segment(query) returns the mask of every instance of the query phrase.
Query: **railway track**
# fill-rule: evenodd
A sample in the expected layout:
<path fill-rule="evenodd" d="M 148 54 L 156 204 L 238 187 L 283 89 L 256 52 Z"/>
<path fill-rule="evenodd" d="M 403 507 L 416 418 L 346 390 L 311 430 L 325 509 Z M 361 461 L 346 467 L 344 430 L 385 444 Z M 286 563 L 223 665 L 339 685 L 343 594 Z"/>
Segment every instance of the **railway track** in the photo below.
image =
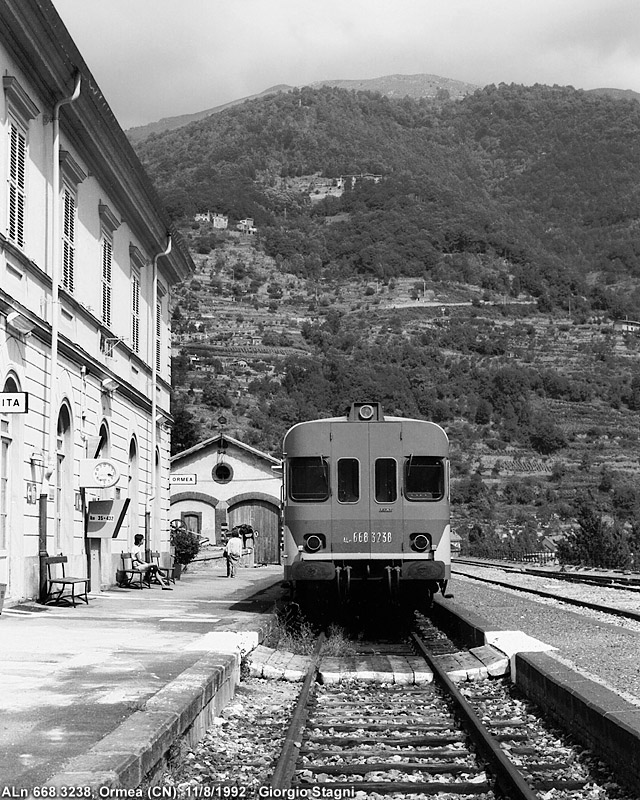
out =
<path fill-rule="evenodd" d="M 611 573 L 601 574 L 589 572 L 582 572 L 564 571 L 560 569 L 538 569 L 524 565 L 516 566 L 508 562 L 490 561 L 485 561 L 478 559 L 457 557 L 454 564 L 466 564 L 472 566 L 501 569 L 506 572 L 513 572 L 536 576 L 567 583 L 584 584 L 640 593 L 640 576 L 636 573 L 623 575 L 618 573 Z"/>
<path fill-rule="evenodd" d="M 594 602 L 583 597 L 576 597 L 542 588 L 521 585 L 507 580 L 501 580 L 495 577 L 481 576 L 452 565 L 452 575 L 459 575 L 469 579 L 511 590 L 530 594 L 581 608 L 612 615 L 631 620 L 640 621 L 640 611 L 611 604 L 599 602 Z M 598 584 L 607 588 L 625 589 L 629 591 L 640 591 L 635 587 L 623 586 L 615 587 L 606 584 Z M 473 563 L 473 568 L 498 569 L 505 569 L 494 565 L 484 565 L 477 563 Z M 542 576 L 537 575 L 534 577 L 549 577 L 546 573 Z"/>
<path fill-rule="evenodd" d="M 372 683 L 363 666 L 362 678 L 325 685 L 318 683 L 318 664 L 314 663 L 308 673 L 294 711 L 281 754 L 270 783 L 272 789 L 317 792 L 306 796 L 340 796 L 337 790 L 359 792 L 368 798 L 392 794 L 409 796 L 506 797 L 512 800 L 539 800 L 543 792 L 555 791 L 557 797 L 577 797 L 590 780 L 576 768 L 570 748 L 565 748 L 552 736 L 553 748 L 547 746 L 550 736 L 544 722 L 535 718 L 522 701 L 512 698 L 509 684 L 499 680 L 481 680 L 457 686 L 441 664 L 453 647 L 424 620 L 419 633 L 413 633 L 409 642 L 390 645 L 382 651 L 402 658 L 419 652 L 434 679 L 411 685 Z M 380 649 L 380 645 L 359 646 L 362 655 Z"/>

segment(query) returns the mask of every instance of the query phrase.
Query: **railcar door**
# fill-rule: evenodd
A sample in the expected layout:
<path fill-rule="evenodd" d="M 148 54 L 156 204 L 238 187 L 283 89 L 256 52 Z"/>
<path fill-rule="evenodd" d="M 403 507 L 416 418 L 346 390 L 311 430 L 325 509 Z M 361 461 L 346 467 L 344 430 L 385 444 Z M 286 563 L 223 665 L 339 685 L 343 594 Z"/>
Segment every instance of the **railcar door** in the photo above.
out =
<path fill-rule="evenodd" d="M 385 422 L 369 424 L 369 452 L 370 466 L 369 489 L 370 547 L 371 556 L 401 553 L 403 534 L 403 505 L 401 491 L 402 451 L 402 422 Z"/>
<path fill-rule="evenodd" d="M 334 488 L 332 499 L 332 550 L 335 556 L 353 559 L 365 559 L 401 550 L 403 516 L 399 485 L 400 469 L 401 423 L 387 422 L 332 423 L 331 447 Z"/>

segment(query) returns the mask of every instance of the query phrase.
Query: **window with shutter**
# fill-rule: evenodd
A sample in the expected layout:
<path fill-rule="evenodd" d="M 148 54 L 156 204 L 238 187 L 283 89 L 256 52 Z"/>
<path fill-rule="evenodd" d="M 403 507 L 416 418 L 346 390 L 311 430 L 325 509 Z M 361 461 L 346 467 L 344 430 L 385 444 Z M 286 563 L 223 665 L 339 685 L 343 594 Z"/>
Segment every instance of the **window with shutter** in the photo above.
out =
<path fill-rule="evenodd" d="M 132 336 L 132 348 L 135 353 L 139 353 L 140 345 L 140 279 L 138 274 L 134 272 L 132 275 Z"/>
<path fill-rule="evenodd" d="M 73 293 L 74 289 L 75 236 L 76 199 L 75 201 L 75 195 L 65 186 L 63 196 L 63 205 L 64 209 L 63 224 L 63 256 L 62 283 L 64 287 L 68 292 Z"/>
<path fill-rule="evenodd" d="M 9 239 L 20 247 L 24 247 L 25 241 L 24 235 L 26 200 L 26 177 L 27 143 L 26 134 L 19 128 L 15 122 L 11 121 L 9 129 L 10 142 L 9 151 L 10 156 L 9 173 L 9 214 L 8 229 Z"/>
<path fill-rule="evenodd" d="M 103 234 L 102 241 L 102 320 L 107 327 L 111 326 L 111 307 L 112 285 L 112 240 Z"/>
<path fill-rule="evenodd" d="M 161 366 L 161 325 L 162 311 L 161 304 L 159 301 L 156 306 L 156 326 L 155 359 L 157 372 L 160 372 Z"/>

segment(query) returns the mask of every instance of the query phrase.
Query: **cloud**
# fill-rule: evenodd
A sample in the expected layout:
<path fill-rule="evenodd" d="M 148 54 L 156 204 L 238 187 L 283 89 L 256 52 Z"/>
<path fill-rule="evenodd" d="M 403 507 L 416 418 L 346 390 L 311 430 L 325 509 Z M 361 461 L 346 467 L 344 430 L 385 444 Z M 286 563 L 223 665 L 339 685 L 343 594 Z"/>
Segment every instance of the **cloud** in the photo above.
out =
<path fill-rule="evenodd" d="M 502 82 L 568 84 L 587 89 L 606 85 L 640 90 L 640 36 L 636 0 L 384 0 L 125 0 L 52 0 L 123 127 L 205 109 L 258 92 L 276 84 L 301 85 L 324 79 L 376 77 L 387 74 L 431 73 L 482 85 Z"/>

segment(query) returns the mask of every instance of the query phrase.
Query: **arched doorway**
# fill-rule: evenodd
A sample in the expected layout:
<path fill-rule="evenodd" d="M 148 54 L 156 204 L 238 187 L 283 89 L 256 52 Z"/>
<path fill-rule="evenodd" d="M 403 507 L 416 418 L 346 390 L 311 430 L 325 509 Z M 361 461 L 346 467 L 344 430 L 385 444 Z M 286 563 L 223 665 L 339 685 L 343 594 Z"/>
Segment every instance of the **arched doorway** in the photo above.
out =
<path fill-rule="evenodd" d="M 21 418 L 17 415 L 0 413 L 0 582 L 8 586 L 9 594 L 21 591 L 20 558 L 21 548 L 17 536 L 22 536 L 22 529 L 14 518 L 19 512 L 17 505 L 22 467 L 19 463 L 22 448 L 20 440 Z M 20 388 L 17 379 L 9 375 L 4 381 L 3 392 L 19 392 Z M 17 531 L 12 542 L 12 529 Z M 18 585 L 14 586 L 16 576 Z"/>
<path fill-rule="evenodd" d="M 279 529 L 279 509 L 273 500 L 262 497 L 256 497 L 248 494 L 230 498 L 228 502 L 229 506 L 228 515 L 230 529 L 240 524 L 249 524 L 259 533 L 254 542 L 254 560 L 256 564 L 280 564 Z"/>

